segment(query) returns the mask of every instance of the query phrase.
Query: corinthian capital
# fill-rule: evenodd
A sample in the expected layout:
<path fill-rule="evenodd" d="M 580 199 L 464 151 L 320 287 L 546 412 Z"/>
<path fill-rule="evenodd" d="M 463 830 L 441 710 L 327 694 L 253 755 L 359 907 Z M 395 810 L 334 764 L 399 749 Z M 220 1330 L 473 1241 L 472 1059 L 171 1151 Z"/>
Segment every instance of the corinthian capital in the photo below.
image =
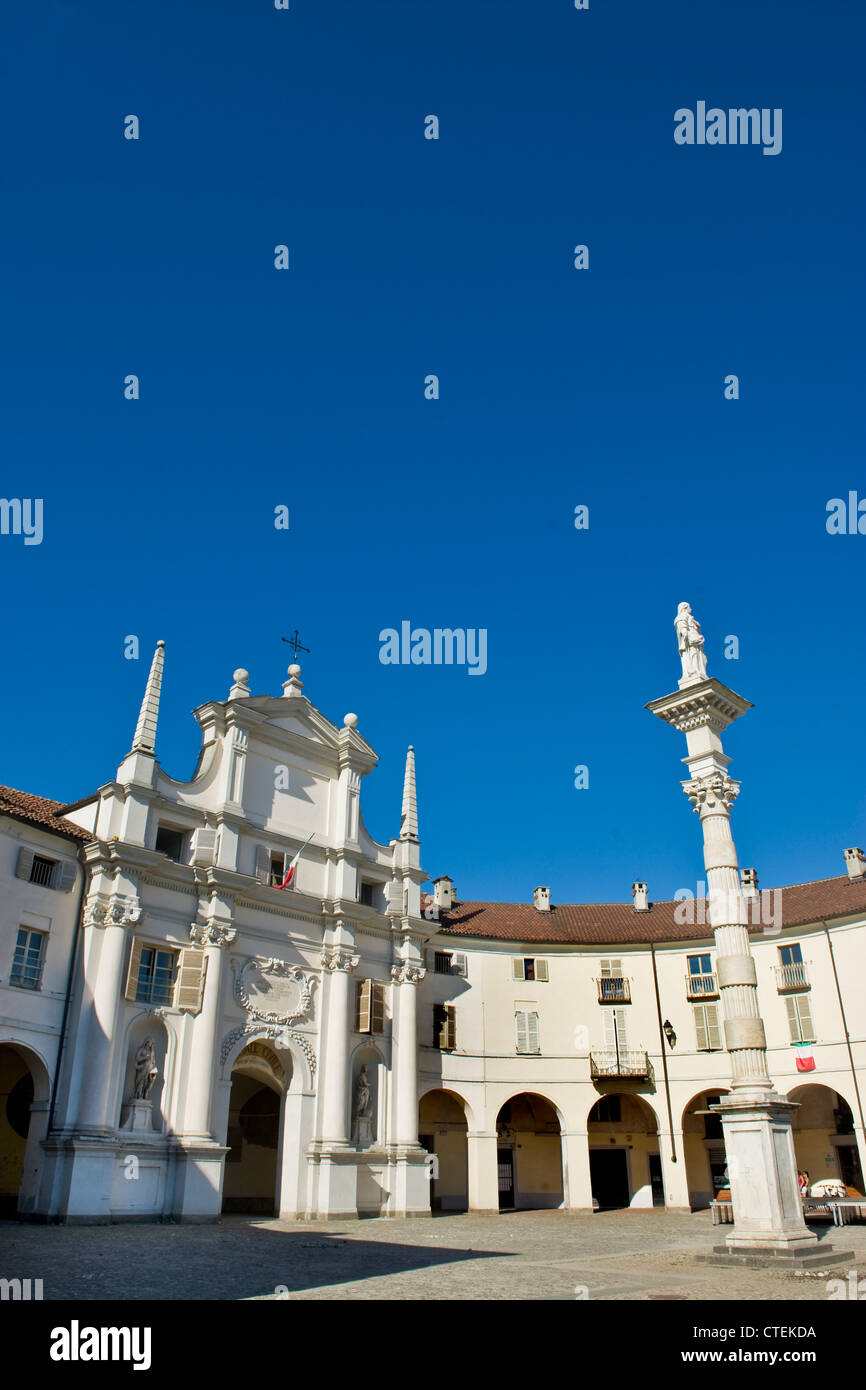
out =
<path fill-rule="evenodd" d="M 391 975 L 396 984 L 406 984 L 417 985 L 426 974 L 426 970 L 422 967 L 405 963 L 391 965 Z"/>
<path fill-rule="evenodd" d="M 85 910 L 84 925 L 88 927 L 128 926 L 137 923 L 141 916 L 141 908 L 137 898 L 130 896 L 115 896 L 107 901 L 96 898 L 89 902 Z"/>
<path fill-rule="evenodd" d="M 202 946 L 213 946 L 224 949 L 233 943 L 237 935 L 236 929 L 228 925 L 214 922 L 194 922 L 190 925 L 189 932 L 190 939 Z"/>
<path fill-rule="evenodd" d="M 339 947 L 327 947 L 322 951 L 321 960 L 323 968 L 332 973 L 338 971 L 352 972 L 360 963 L 360 956 L 347 949 Z"/>
<path fill-rule="evenodd" d="M 726 773 L 713 772 L 682 783 L 684 792 L 692 804 L 694 811 L 700 814 L 707 813 L 728 813 L 740 791 L 740 782 L 730 778 Z"/>

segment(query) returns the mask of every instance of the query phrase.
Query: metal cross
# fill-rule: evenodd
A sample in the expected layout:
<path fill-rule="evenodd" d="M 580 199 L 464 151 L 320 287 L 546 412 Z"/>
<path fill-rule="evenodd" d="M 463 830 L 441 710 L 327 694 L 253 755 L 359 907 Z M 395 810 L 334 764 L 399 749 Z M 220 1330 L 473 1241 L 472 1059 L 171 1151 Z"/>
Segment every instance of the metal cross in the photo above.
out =
<path fill-rule="evenodd" d="M 294 659 L 297 663 L 297 654 L 299 650 L 309 654 L 309 650 L 300 643 L 298 630 L 296 627 L 293 637 L 289 638 L 283 637 L 280 639 L 292 646 Z"/>

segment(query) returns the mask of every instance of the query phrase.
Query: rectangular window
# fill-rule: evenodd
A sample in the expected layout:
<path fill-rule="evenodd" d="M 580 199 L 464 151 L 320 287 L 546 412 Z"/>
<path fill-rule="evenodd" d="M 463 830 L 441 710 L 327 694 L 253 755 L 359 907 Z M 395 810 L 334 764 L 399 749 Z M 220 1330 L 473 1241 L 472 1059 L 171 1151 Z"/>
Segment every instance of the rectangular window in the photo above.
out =
<path fill-rule="evenodd" d="M 374 907 L 374 902 L 373 896 L 374 894 L 374 883 L 362 881 L 360 887 L 360 903 L 365 906 Z"/>
<path fill-rule="evenodd" d="M 614 959 L 604 959 L 600 960 L 601 974 L 603 978 L 622 978 L 622 964 L 620 959 Z"/>
<path fill-rule="evenodd" d="M 626 1017 L 628 1012 L 623 1009 L 614 1008 L 603 1010 L 604 1048 L 608 1051 L 622 1053 L 628 1049 Z"/>
<path fill-rule="evenodd" d="M 155 847 L 156 851 L 177 862 L 181 862 L 183 857 L 184 841 L 184 832 L 161 825 L 157 829 Z"/>
<path fill-rule="evenodd" d="M 711 959 L 710 954 L 703 954 L 688 957 L 688 962 L 689 974 L 693 977 L 713 974 Z"/>
<path fill-rule="evenodd" d="M 788 965 L 797 965 L 803 963 L 803 959 L 801 946 L 798 942 L 779 947 L 781 963 L 783 966 Z"/>
<path fill-rule="evenodd" d="M 718 1005 L 712 1004 L 694 1005 L 697 1051 L 712 1051 L 721 1049 L 721 1038 L 718 1015 Z"/>
<path fill-rule="evenodd" d="M 385 983 L 368 979 L 356 981 L 355 1027 L 354 1031 L 358 1033 L 375 1034 L 382 1035 L 385 1030 Z"/>
<path fill-rule="evenodd" d="M 539 1037 L 538 1012 L 533 1010 L 517 1010 L 515 1014 L 516 1050 L 518 1054 L 536 1054 L 540 1052 Z"/>
<path fill-rule="evenodd" d="M 30 874 L 30 882 L 42 886 L 53 887 L 54 876 L 58 866 L 56 862 L 34 853 Z"/>
<path fill-rule="evenodd" d="M 21 927 L 18 931 L 10 979 L 11 984 L 24 988 L 39 989 L 42 970 L 46 937 L 45 933 Z"/>
<path fill-rule="evenodd" d="M 442 952 L 436 951 L 434 959 L 434 972 L 442 974 L 450 974 L 452 965 L 452 957 L 451 953 Z"/>
<path fill-rule="evenodd" d="M 786 996 L 785 1000 L 791 1039 L 794 1043 L 815 1041 L 815 1036 L 808 994 L 793 994 Z"/>
<path fill-rule="evenodd" d="M 456 1046 L 456 1011 L 453 1005 L 436 1004 L 433 1009 L 433 1046 L 443 1050 L 454 1050 Z"/>
<path fill-rule="evenodd" d="M 514 958 L 512 962 L 512 979 L 534 982 L 548 982 L 548 963 L 545 959 L 529 958 Z"/>
<path fill-rule="evenodd" d="M 285 852 L 271 851 L 269 862 L 269 879 L 270 885 L 278 887 L 282 885 L 287 870 L 286 857 Z"/>
<path fill-rule="evenodd" d="M 174 976 L 177 956 L 176 952 L 151 946 L 141 946 L 135 994 L 135 1002 L 148 1003 L 160 1006 L 171 1006 L 173 1002 Z"/>
<path fill-rule="evenodd" d="M 618 1095 L 601 1097 L 590 1114 L 590 1119 L 601 1122 L 616 1123 L 621 1122 L 621 1100 Z"/>

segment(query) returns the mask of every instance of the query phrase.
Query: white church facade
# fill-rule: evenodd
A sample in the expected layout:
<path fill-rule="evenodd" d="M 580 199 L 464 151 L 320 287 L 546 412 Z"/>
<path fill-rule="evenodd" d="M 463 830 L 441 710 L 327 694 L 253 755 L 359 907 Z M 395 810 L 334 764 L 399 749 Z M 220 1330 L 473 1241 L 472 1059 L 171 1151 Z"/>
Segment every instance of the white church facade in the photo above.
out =
<path fill-rule="evenodd" d="M 131 748 L 112 780 L 72 806 L 0 787 L 0 1203 L 29 1219 L 89 1222 L 139 1220 L 211 1221 L 236 1210 L 294 1218 L 405 1217 L 459 1209 L 639 1207 L 702 1208 L 728 1187 L 726 1143 L 718 1106 L 736 1085 L 765 1065 L 776 1097 L 789 1100 L 797 1167 L 862 1193 L 866 1154 L 862 1098 L 866 1077 L 866 862 L 859 850 L 846 850 L 840 876 L 761 893 L 753 870 L 741 871 L 734 894 L 748 945 L 722 952 L 703 899 L 654 903 L 645 883 L 635 883 L 627 903 L 560 905 L 541 887 L 516 904 L 463 901 L 446 875 L 428 893 L 420 856 L 414 753 L 407 754 L 400 828 L 387 845 L 374 842 L 362 822 L 359 791 L 378 760 L 351 713 L 334 725 L 307 698 L 295 665 L 279 696 L 251 694 L 247 671 L 237 670 L 227 697 L 196 709 L 203 744 L 193 779 L 181 783 L 164 772 L 155 755 L 164 648 L 158 645 Z M 719 780 L 720 730 L 748 704 L 707 675 L 685 615 L 681 691 L 649 707 L 691 737 L 688 792 L 711 836 L 721 834 L 733 796 Z M 704 853 L 709 872 L 730 873 L 732 843 Z"/>

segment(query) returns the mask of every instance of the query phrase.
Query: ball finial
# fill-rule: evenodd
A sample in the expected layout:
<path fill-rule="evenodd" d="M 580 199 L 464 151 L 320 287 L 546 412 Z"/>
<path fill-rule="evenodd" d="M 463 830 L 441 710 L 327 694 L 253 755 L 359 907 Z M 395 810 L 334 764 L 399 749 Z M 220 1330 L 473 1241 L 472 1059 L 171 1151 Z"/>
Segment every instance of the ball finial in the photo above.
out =
<path fill-rule="evenodd" d="M 233 672 L 233 679 L 236 684 L 247 684 L 249 680 L 249 671 L 243 668 L 239 668 Z"/>
<path fill-rule="evenodd" d="M 300 665 L 294 663 L 288 667 L 288 675 L 292 678 L 299 678 L 301 674 L 301 669 Z"/>
<path fill-rule="evenodd" d="M 349 712 L 344 717 L 344 725 L 348 728 L 352 729 L 356 727 L 358 722 L 358 717 L 356 714 Z"/>

